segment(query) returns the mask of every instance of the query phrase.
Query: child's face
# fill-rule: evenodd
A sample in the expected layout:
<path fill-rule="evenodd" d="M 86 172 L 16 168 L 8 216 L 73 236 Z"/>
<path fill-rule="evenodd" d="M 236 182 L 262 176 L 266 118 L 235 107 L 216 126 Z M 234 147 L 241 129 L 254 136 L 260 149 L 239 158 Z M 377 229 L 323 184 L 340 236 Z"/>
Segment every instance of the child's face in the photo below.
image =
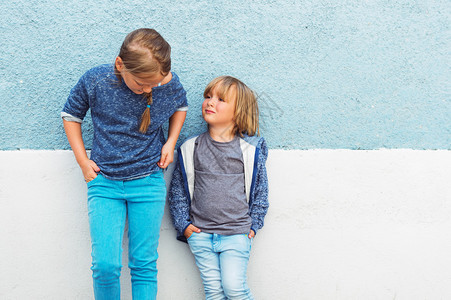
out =
<path fill-rule="evenodd" d="M 152 88 L 158 86 L 165 77 L 159 73 L 149 74 L 133 74 L 127 71 L 119 57 L 116 61 L 116 68 L 120 73 L 125 83 L 130 90 L 136 94 L 150 93 Z"/>
<path fill-rule="evenodd" d="M 157 86 L 165 77 L 158 73 L 153 76 L 141 77 L 132 74 L 126 71 L 122 71 L 121 75 L 125 83 L 130 90 L 137 94 L 150 93 L 152 88 Z"/>
<path fill-rule="evenodd" d="M 204 101 L 202 105 L 202 113 L 203 117 L 207 123 L 211 126 L 219 127 L 225 130 L 233 128 L 234 124 L 235 109 L 236 97 L 236 90 L 234 86 L 229 89 L 227 96 L 223 98 L 219 97 L 216 92 L 216 88 L 213 88 L 211 92 L 207 96 Z"/>

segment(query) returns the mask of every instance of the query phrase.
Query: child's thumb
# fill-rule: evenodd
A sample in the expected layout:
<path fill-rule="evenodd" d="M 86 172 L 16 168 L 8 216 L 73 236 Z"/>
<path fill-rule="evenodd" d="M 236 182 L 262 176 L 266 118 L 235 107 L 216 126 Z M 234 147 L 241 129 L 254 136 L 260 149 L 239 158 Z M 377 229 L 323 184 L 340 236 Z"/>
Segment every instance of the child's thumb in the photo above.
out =
<path fill-rule="evenodd" d="M 100 169 L 94 162 L 92 166 L 94 168 L 92 169 L 96 172 L 99 172 L 100 170 Z"/>
<path fill-rule="evenodd" d="M 160 166 L 163 166 L 165 164 L 166 160 L 167 154 L 163 155 L 162 155 L 160 159 L 160 163 L 159 161 Z"/>

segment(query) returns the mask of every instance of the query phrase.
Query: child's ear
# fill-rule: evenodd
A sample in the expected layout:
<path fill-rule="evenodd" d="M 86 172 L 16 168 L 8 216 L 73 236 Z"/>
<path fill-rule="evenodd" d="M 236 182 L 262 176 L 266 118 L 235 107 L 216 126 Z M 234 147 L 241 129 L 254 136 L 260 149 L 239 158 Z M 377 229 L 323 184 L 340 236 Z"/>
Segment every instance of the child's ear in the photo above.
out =
<path fill-rule="evenodd" d="M 120 72 L 122 71 L 124 67 L 122 59 L 118 56 L 117 55 L 115 63 L 116 67 L 116 69 Z"/>

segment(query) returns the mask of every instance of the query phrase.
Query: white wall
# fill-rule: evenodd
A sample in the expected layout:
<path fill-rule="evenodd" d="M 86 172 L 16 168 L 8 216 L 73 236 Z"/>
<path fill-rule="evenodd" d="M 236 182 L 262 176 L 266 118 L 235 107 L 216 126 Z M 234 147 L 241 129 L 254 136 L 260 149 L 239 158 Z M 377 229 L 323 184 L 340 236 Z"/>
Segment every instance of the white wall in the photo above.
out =
<path fill-rule="evenodd" d="M 249 270 L 249 283 L 256 299 L 451 299 L 451 151 L 376 150 L 370 151 L 332 150 L 287 151 L 271 149 L 268 164 L 270 184 L 270 206 L 265 225 L 254 241 Z M 90 260 L 90 242 L 86 206 L 86 187 L 71 151 L 2 151 L 0 155 L 0 227 L 2 239 L 0 246 L 0 299 L 92 299 Z M 187 246 L 177 240 L 167 212 L 163 221 L 159 251 L 159 299 L 202 299 L 203 293 L 198 272 Z M 124 265 L 122 278 L 124 299 L 130 299 L 129 273 L 124 250 Z"/>

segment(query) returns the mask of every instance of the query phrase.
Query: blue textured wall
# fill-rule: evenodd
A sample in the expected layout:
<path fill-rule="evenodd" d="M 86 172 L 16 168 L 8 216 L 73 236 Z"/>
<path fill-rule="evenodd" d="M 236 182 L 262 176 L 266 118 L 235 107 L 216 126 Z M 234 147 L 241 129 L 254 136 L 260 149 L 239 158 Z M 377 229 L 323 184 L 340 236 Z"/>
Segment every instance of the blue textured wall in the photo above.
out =
<path fill-rule="evenodd" d="M 155 27 L 173 47 L 173 71 L 178 73 L 187 91 L 190 109 L 181 138 L 200 132 L 200 106 L 204 87 L 215 76 L 227 74 L 241 78 L 261 96 L 262 134 L 267 138 L 271 148 L 338 148 L 361 149 L 396 148 L 431 149 L 451 149 L 450 42 L 450 0 L 398 1 L 322 1 L 255 1 L 248 3 L 229 1 L 186 1 L 170 3 L 146 1 L 45 1 L 18 0 L 4 2 L 0 11 L 1 47 L 0 52 L 0 149 L 68 149 L 59 114 L 70 89 L 87 69 L 95 65 L 113 61 L 126 34 L 139 27 Z M 88 122 L 84 130 L 91 130 Z"/>

